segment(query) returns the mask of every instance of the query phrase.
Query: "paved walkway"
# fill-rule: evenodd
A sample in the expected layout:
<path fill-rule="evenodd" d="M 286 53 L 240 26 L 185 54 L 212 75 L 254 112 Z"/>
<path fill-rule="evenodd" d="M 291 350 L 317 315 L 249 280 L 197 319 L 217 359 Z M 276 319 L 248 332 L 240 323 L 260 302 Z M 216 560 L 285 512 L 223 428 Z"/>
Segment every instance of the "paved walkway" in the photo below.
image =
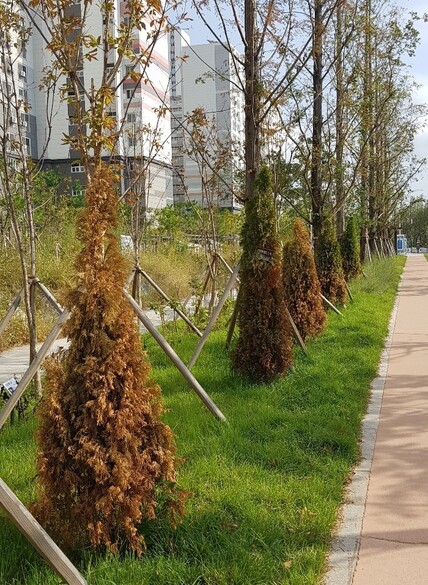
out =
<path fill-rule="evenodd" d="M 352 476 L 347 492 L 347 500 L 328 561 L 329 568 L 322 585 L 428 585 L 428 264 L 423 255 L 409 255 L 405 267 L 390 325 L 389 335 L 379 368 L 378 376 L 372 383 L 371 399 L 362 429 L 362 460 Z"/>
<path fill-rule="evenodd" d="M 428 585 L 428 263 L 422 255 L 409 255 L 399 292 L 397 316 L 393 333 L 379 424 L 371 470 L 357 564 L 352 585 Z"/>

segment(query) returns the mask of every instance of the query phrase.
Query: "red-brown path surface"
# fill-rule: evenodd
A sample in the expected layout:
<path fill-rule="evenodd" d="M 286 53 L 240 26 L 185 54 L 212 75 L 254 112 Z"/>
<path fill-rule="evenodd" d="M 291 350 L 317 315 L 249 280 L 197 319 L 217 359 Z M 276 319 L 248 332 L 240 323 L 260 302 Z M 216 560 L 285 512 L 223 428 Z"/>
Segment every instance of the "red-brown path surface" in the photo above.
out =
<path fill-rule="evenodd" d="M 397 315 L 388 362 L 388 368 L 370 478 L 360 543 L 359 556 L 352 585 L 428 585 L 428 263 L 422 255 L 409 255 L 399 292 Z"/>

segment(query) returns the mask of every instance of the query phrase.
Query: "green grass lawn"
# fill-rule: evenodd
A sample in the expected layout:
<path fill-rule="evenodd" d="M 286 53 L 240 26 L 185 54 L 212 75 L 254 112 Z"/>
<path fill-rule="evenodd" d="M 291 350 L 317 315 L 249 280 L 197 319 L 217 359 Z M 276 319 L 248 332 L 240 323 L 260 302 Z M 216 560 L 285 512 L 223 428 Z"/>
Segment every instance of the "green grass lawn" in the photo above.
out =
<path fill-rule="evenodd" d="M 144 528 L 148 550 L 143 558 L 85 555 L 74 560 L 92 585 L 314 585 L 320 581 L 338 510 L 351 468 L 359 459 L 360 422 L 366 408 L 371 380 L 375 377 L 398 281 L 405 257 L 374 262 L 365 268 L 367 277 L 353 284 L 354 302 L 349 304 L 342 318 L 330 311 L 327 331 L 308 345 L 308 355 L 304 356 L 296 347 L 295 365 L 287 376 L 269 385 L 250 385 L 230 371 L 228 357 L 224 347 L 225 331 L 217 331 L 211 336 L 194 369 L 194 374 L 227 417 L 227 424 L 215 420 L 150 338 L 144 341 L 153 366 L 153 375 L 162 387 L 168 409 L 166 419 L 176 433 L 178 454 L 184 459 L 178 474 L 181 487 L 192 492 L 183 523 L 174 531 L 161 522 Z M 0 517 L 0 584 L 5 585 L 51 585 L 61 582 L 5 517 Z M 34 445 L 32 435 L 36 423 L 31 420 L 5 429 L 0 435 L 0 475 L 26 503 L 32 498 L 34 486 Z M 194 335 L 181 333 L 171 336 L 171 343 L 186 362 L 198 340 Z"/>

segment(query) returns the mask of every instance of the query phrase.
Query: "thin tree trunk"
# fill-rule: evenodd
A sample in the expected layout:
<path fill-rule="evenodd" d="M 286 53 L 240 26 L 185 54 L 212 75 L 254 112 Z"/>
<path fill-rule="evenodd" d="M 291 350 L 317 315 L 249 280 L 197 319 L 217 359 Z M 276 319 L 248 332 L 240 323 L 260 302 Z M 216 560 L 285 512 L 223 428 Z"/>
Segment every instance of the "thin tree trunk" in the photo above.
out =
<path fill-rule="evenodd" d="M 322 0 L 315 0 L 313 39 L 313 94 L 314 98 L 313 109 L 312 146 L 311 173 L 311 187 L 312 219 L 314 243 L 315 250 L 322 229 L 323 221 L 322 175 L 322 126 L 323 122 L 322 115 L 323 81 L 322 75 L 323 43 Z"/>
<path fill-rule="evenodd" d="M 255 180 L 259 169 L 260 161 L 260 137 L 259 122 L 260 114 L 259 83 L 258 60 L 256 52 L 257 34 L 256 16 L 257 12 L 256 0 L 245 0 L 245 38 L 246 42 L 245 55 L 245 166 L 246 170 L 245 187 L 245 200 L 249 200 L 254 196 Z"/>

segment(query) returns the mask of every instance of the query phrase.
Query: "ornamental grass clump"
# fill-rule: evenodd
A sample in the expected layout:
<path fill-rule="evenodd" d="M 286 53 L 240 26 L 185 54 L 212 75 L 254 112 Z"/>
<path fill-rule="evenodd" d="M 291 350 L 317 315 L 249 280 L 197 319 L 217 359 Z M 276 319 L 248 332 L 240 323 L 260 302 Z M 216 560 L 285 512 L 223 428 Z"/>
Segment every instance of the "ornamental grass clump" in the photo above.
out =
<path fill-rule="evenodd" d="M 288 309 L 303 339 L 316 336 L 325 328 L 326 316 L 321 297 L 321 289 L 316 269 L 308 232 L 301 219 L 295 219 L 291 238 L 285 242 L 283 250 L 283 281 L 285 298 Z"/>
<path fill-rule="evenodd" d="M 348 280 L 357 276 L 362 273 L 362 268 L 360 258 L 360 238 L 354 217 L 351 216 L 347 218 L 345 230 L 340 240 L 342 258 L 342 262 L 345 279 Z"/>
<path fill-rule="evenodd" d="M 338 242 L 331 217 L 326 217 L 320 237 L 316 247 L 315 260 L 322 293 L 330 302 L 335 303 L 344 304 L 346 296 L 346 285 L 342 265 L 342 260 L 339 242 Z"/>
<path fill-rule="evenodd" d="M 269 170 L 263 166 L 257 178 L 254 197 L 247 202 L 245 221 L 242 232 L 243 253 L 241 262 L 238 324 L 239 328 L 238 340 L 232 352 L 232 365 L 235 370 L 243 374 L 251 381 L 269 381 L 281 375 L 292 365 L 292 348 L 290 328 L 286 313 L 286 308 L 282 283 L 281 264 L 281 247 L 276 231 L 276 218 Z"/>
<path fill-rule="evenodd" d="M 159 387 L 149 380 L 149 365 L 140 345 L 140 337 L 131 311 L 122 294 L 126 276 L 125 266 L 114 231 L 116 224 L 117 197 L 115 192 L 116 178 L 110 170 L 100 166 L 92 178 L 86 193 L 87 205 L 78 223 L 78 236 L 84 247 L 77 258 L 78 286 L 68 294 L 67 304 L 72 313 L 65 330 L 70 342 L 70 348 L 51 359 L 47 365 L 44 397 L 39 410 L 40 426 L 38 433 L 38 500 L 32 507 L 35 515 L 53 536 L 67 549 L 77 549 L 88 546 L 113 552 L 125 549 L 141 554 L 146 546 L 138 526 L 156 518 L 164 506 L 170 510 L 174 522 L 182 515 L 182 495 L 176 488 L 174 437 L 170 428 L 160 420 L 163 411 Z"/>

